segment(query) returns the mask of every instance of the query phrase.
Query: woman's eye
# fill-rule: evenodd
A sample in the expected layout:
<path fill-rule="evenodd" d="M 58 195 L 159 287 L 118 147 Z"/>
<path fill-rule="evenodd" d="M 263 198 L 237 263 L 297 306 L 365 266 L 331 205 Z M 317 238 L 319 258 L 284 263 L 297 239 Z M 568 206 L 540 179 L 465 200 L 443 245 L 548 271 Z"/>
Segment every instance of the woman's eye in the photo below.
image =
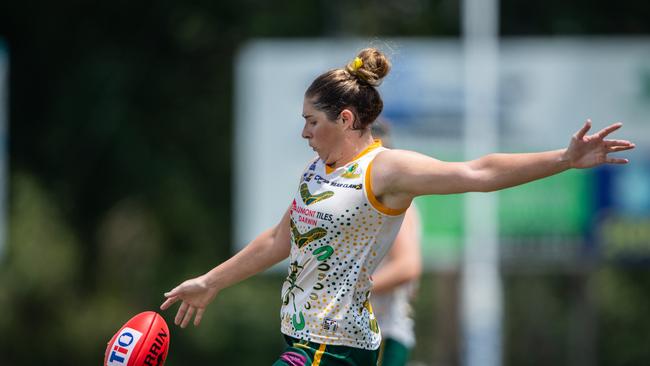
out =
<path fill-rule="evenodd" d="M 310 125 L 315 126 L 317 123 L 317 121 L 313 121 L 309 122 Z"/>

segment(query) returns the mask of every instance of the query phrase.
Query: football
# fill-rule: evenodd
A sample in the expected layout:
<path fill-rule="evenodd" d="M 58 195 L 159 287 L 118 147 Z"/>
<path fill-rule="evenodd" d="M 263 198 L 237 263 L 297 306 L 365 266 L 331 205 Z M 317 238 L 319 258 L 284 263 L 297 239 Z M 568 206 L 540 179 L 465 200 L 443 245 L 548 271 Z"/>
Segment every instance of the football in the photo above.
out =
<path fill-rule="evenodd" d="M 108 343 L 105 354 L 104 366 L 163 366 L 168 353 L 170 338 L 170 334 L 169 329 L 165 321 L 158 313 L 151 311 L 146 311 L 136 315 L 124 324 Z"/>

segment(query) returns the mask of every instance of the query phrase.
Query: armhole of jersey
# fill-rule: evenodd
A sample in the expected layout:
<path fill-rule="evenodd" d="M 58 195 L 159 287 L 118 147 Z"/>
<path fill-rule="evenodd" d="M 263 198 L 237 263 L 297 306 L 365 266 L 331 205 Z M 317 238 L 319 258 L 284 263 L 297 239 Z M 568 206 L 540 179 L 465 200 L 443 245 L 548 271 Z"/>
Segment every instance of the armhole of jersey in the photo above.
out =
<path fill-rule="evenodd" d="M 392 216 L 398 216 L 404 213 L 408 208 L 400 209 L 396 209 L 390 208 L 384 205 L 377 199 L 372 190 L 371 181 L 371 176 L 372 166 L 374 159 L 370 161 L 366 169 L 365 176 L 364 189 L 369 202 L 376 210 L 384 214 Z"/>

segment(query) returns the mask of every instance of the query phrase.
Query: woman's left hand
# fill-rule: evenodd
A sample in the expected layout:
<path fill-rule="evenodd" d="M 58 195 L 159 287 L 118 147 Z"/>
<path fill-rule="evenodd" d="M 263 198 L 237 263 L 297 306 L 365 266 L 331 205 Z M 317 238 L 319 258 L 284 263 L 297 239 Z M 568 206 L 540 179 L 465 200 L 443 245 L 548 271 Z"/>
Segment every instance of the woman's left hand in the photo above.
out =
<path fill-rule="evenodd" d="M 591 121 L 589 118 L 580 130 L 574 134 L 569 145 L 564 154 L 564 159 L 569 163 L 572 168 L 589 168 L 604 164 L 625 164 L 629 162 L 629 159 L 612 157 L 607 155 L 610 153 L 632 149 L 636 146 L 631 142 L 626 140 L 615 140 L 605 139 L 608 135 L 622 127 L 622 123 L 618 122 L 604 128 L 598 132 L 592 135 L 585 135 L 591 129 Z"/>

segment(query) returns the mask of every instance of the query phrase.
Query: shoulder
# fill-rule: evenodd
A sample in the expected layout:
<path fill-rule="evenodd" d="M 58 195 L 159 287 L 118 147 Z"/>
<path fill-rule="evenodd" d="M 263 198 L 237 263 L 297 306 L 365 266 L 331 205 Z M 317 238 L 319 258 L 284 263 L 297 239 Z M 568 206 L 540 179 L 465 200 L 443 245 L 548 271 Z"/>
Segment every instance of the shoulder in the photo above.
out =
<path fill-rule="evenodd" d="M 374 171 L 383 175 L 398 174 L 409 170 L 409 168 L 422 162 L 425 160 L 429 160 L 433 159 L 427 156 L 410 150 L 386 149 L 386 150 L 379 152 L 374 159 L 372 163 Z"/>
<path fill-rule="evenodd" d="M 387 149 L 378 153 L 373 160 L 371 164 L 371 174 L 370 178 L 375 195 L 380 196 L 387 194 L 395 193 L 395 187 L 398 187 L 398 182 L 409 170 L 408 166 L 417 153 L 407 150 Z"/>
<path fill-rule="evenodd" d="M 389 149 L 385 149 L 377 153 L 372 162 L 373 165 L 376 166 L 393 165 L 397 163 L 402 159 L 405 154 L 408 154 L 409 151 L 405 150 Z"/>
<path fill-rule="evenodd" d="M 447 190 L 445 189 L 439 190 L 441 184 L 453 184 L 453 174 L 449 174 L 450 165 L 441 161 L 420 153 L 408 150 L 388 150 L 377 155 L 373 164 L 371 176 L 373 189 L 376 189 L 376 196 L 385 195 L 386 202 L 392 203 L 392 207 L 407 207 L 413 197 L 421 195 L 439 193 Z"/>

